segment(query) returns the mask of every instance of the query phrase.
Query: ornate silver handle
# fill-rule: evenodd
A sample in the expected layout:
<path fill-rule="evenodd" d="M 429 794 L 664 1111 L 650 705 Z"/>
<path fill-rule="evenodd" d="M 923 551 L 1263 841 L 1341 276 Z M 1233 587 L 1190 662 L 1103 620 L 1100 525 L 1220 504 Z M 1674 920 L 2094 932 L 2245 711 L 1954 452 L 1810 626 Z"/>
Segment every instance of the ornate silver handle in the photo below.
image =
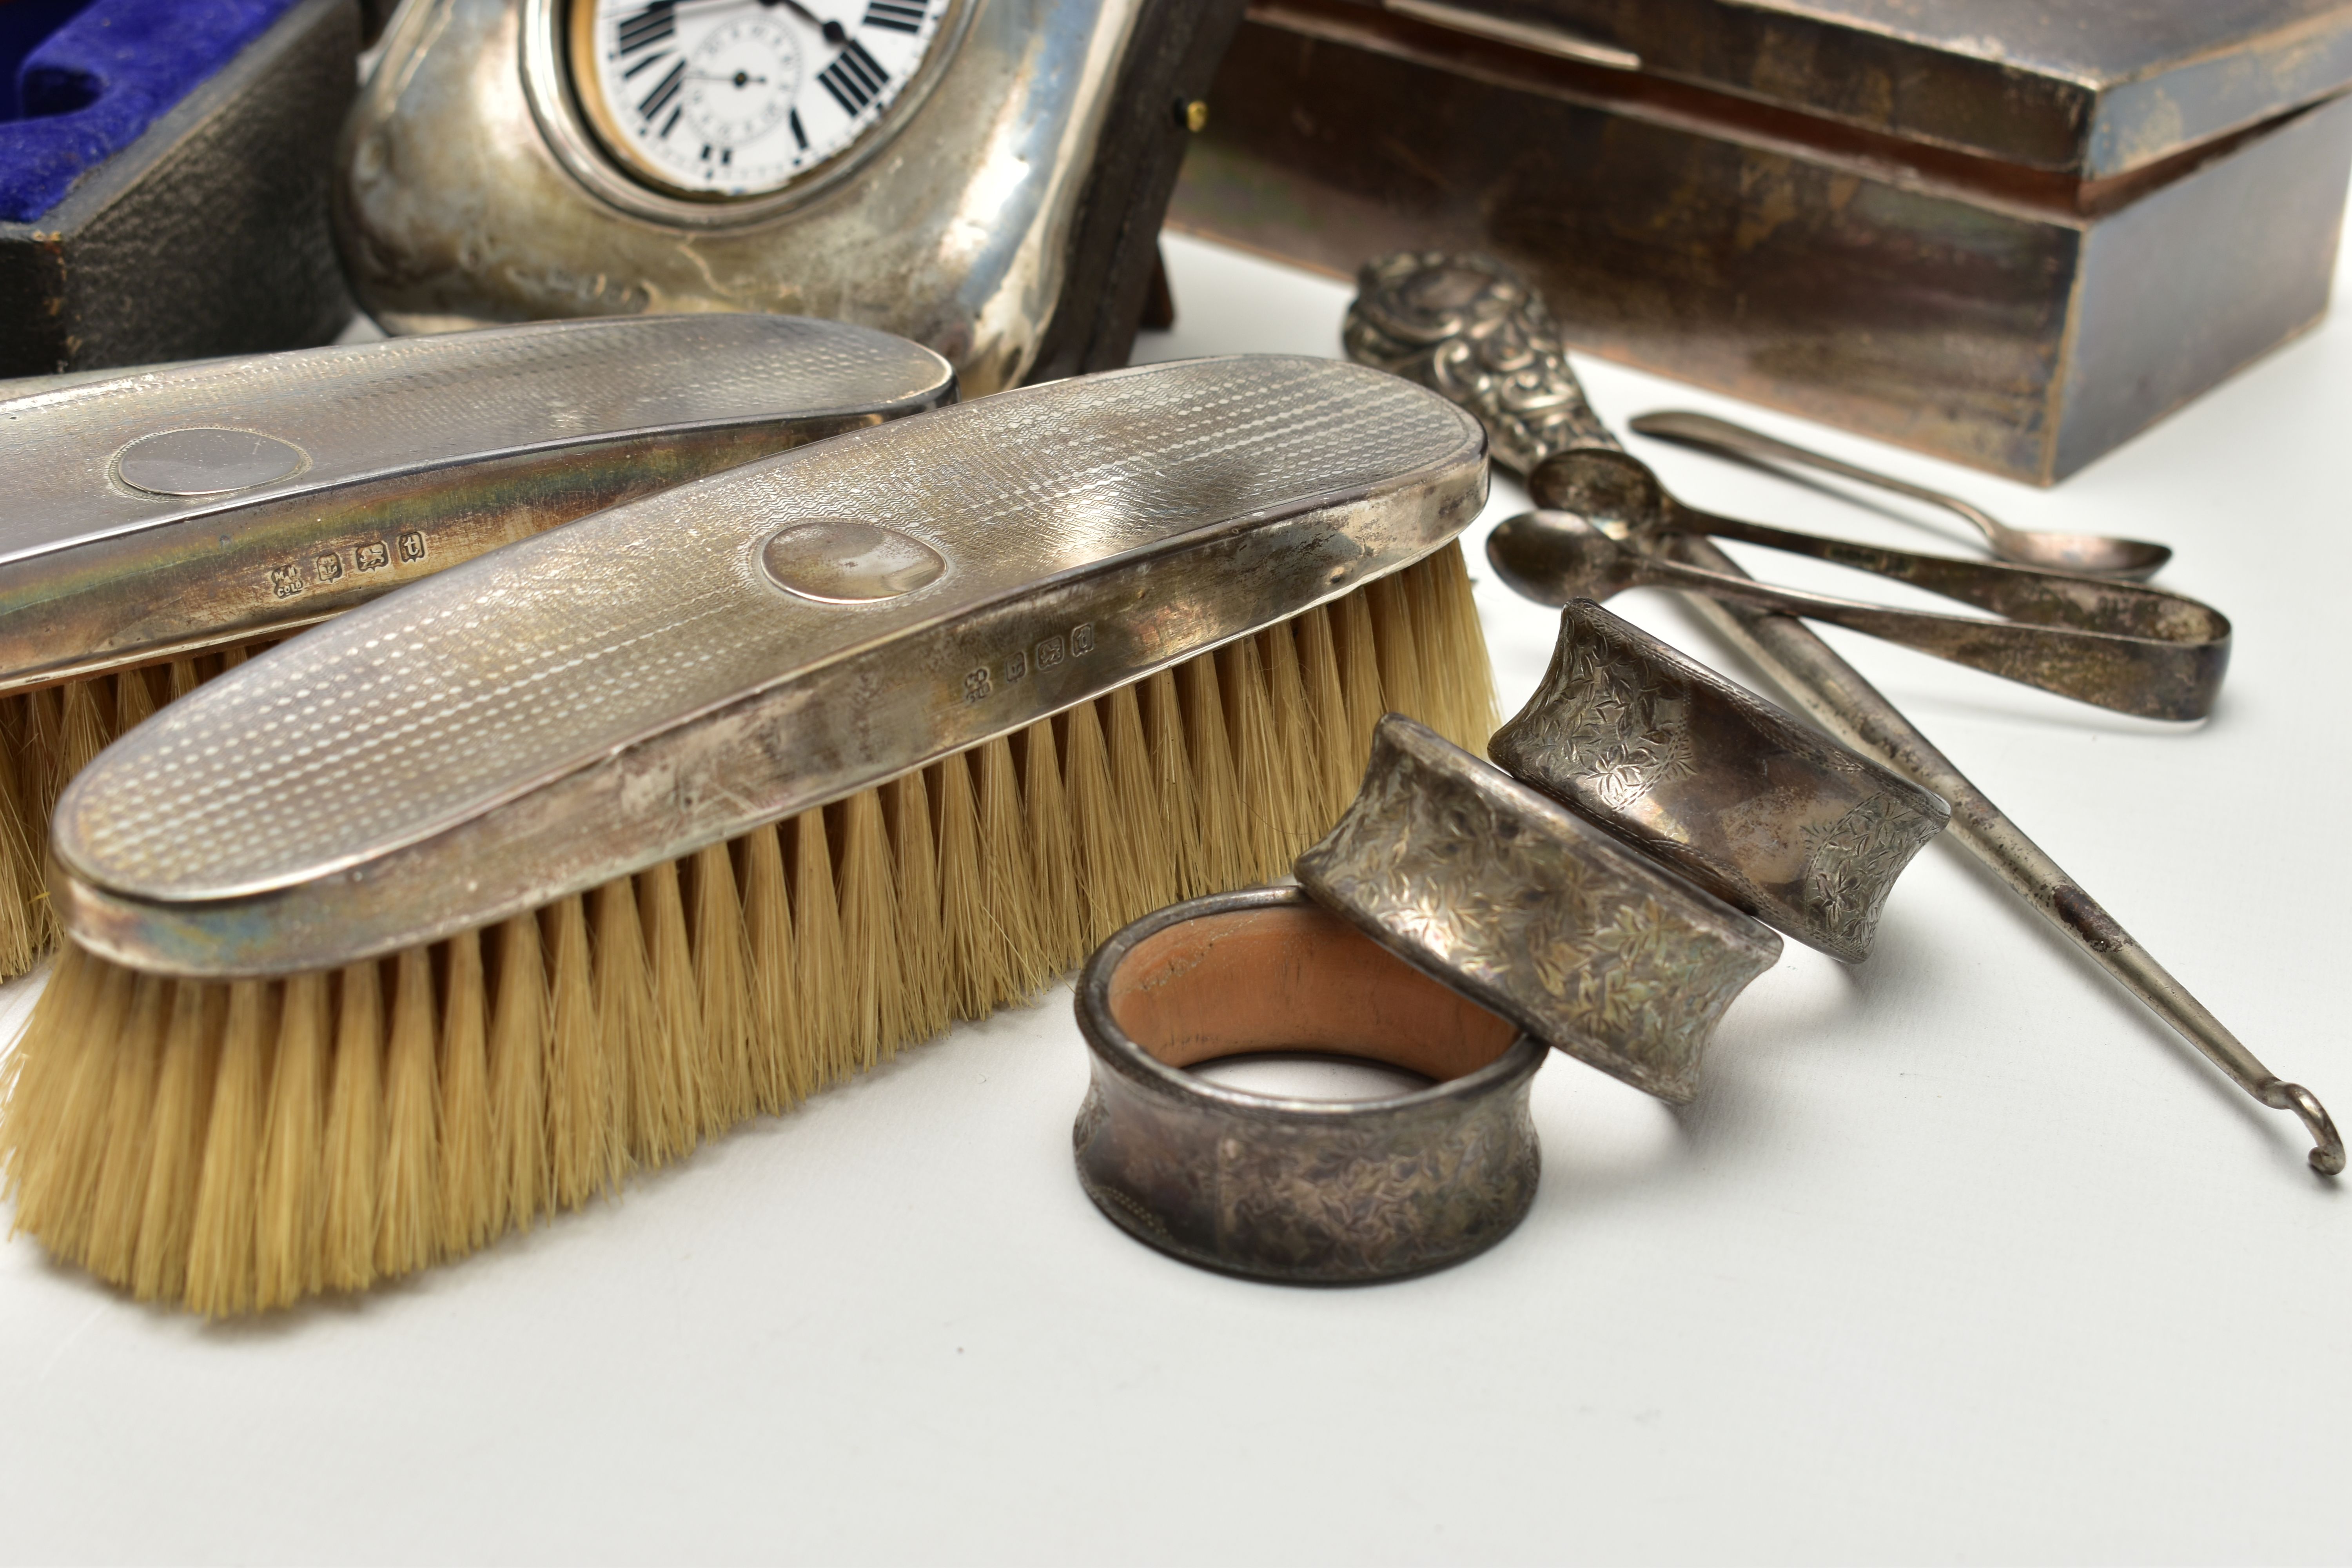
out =
<path fill-rule="evenodd" d="M 2296 1113 L 2315 1141 L 2308 1163 L 2323 1175 L 2338 1175 L 2347 1165 L 2344 1141 L 2324 1106 L 2306 1088 L 2280 1079 L 1871 685 L 1796 618 L 1693 596 L 1696 611 L 1835 736 L 1944 797 L 1952 805 L 1951 833 L 2000 879 L 2263 1105 Z M 1578 445 L 1619 446 L 1587 405 L 1542 301 L 1507 268 L 1487 258 L 1396 255 L 1366 265 L 1344 338 L 1351 356 L 1423 383 L 1468 408 L 1488 426 L 1495 458 L 1524 474 L 1543 458 Z M 1738 566 L 1704 537 L 1677 534 L 1652 545 L 1658 553 L 1718 573 L 1739 574 Z"/>

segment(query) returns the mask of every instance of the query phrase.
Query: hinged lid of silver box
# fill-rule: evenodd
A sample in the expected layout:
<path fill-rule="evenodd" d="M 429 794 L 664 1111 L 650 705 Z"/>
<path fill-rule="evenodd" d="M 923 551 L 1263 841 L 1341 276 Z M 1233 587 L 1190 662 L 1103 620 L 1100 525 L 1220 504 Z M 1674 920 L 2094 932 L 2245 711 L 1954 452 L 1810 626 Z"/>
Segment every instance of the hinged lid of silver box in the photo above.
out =
<path fill-rule="evenodd" d="M 1484 18 L 1632 55 L 1645 73 L 1688 81 L 1916 142 L 1968 152 L 2021 167 L 2098 179 L 2128 173 L 2352 86 L 2352 0 L 1357 0 L 1424 20 Z"/>

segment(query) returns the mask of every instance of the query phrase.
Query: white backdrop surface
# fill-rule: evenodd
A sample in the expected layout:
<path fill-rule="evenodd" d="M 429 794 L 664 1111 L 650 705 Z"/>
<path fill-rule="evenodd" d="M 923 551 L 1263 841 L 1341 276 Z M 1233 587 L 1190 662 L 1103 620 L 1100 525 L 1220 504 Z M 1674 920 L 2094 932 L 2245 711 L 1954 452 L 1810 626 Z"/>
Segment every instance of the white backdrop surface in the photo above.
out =
<path fill-rule="evenodd" d="M 1535 1084 L 1547 1172 L 1527 1224 L 1493 1253 L 1437 1277 L 1370 1289 L 1297 1291 L 1199 1273 L 1135 1244 L 1094 1212 L 1073 1178 L 1067 1134 L 1087 1075 L 1065 988 L 732 1137 L 601 1205 L 393 1288 L 246 1323 L 209 1326 L 125 1300 L 17 1239 L 0 1247 L 0 1561 L 1097 1563 L 2339 1562 L 2352 1557 L 2352 1194 L 2310 1175 L 2294 1121 L 2254 1107 L 1948 843 L 1931 847 L 1896 889 L 1870 963 L 1851 970 L 1796 945 L 1728 1014 L 1696 1103 L 1680 1114 L 1561 1058 Z M 1588 360 L 1580 368 L 1612 424 L 1658 406 L 1702 407 L 1963 493 L 2012 523 L 2154 536 L 2179 549 L 2162 581 L 2230 612 L 2239 630 L 2230 686 L 2213 719 L 2186 730 L 2120 719 L 1833 632 L 1853 660 L 2266 1059 L 2352 1116 L 2352 1029 L 2344 1021 L 2352 835 L 2343 595 L 2352 578 L 2352 322 L 2340 316 L 2050 493 L 2031 490 Z M 1335 353 L 1347 287 L 1171 237 L 1178 329 L 1146 339 L 1142 358 L 1247 350 Z M 1931 549 L 1921 530 L 1694 454 L 1636 440 L 1680 494 L 1722 511 Z M 1554 620 L 1486 580 L 1478 588 L 1507 712 L 1533 686 Z M 1703 658 L 1739 673 L 1671 599 L 1643 591 L 1615 606 Z M 1755 552 L 1765 574 L 1853 590 L 1839 574 Z M 1505 481 L 1470 542 L 1524 500 Z M 38 977 L 0 991 L 10 1034 Z"/>

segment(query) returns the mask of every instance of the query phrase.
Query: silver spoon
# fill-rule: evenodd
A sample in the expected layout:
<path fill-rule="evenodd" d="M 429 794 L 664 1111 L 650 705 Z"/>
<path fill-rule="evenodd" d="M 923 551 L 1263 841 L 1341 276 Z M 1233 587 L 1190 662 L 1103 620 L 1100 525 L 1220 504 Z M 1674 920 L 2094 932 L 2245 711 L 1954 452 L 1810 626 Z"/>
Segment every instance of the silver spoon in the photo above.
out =
<path fill-rule="evenodd" d="M 1682 532 L 1739 541 L 1887 577 L 2019 622 L 2128 635 L 2178 645 L 2229 643 L 2229 622 L 2218 611 L 2185 595 L 2140 583 L 2011 563 L 1917 553 L 1769 526 L 1693 508 L 1667 491 L 1652 468 L 1623 449 L 1584 447 L 1556 454 L 1538 463 L 1526 479 L 1530 497 L 1540 510 L 1572 513 L 1645 555 L 1658 555 L 1662 536 Z"/>
<path fill-rule="evenodd" d="M 1774 462 L 1806 466 L 1943 508 L 1963 519 L 1982 534 L 1997 558 L 2021 563 L 2135 581 L 2146 580 L 2171 559 L 2173 550 L 2162 544 L 2120 537 L 2019 529 L 2003 524 L 1977 507 L 1958 498 L 1801 447 L 1715 416 L 1690 411 L 1666 411 L 1641 415 L 1629 423 L 1633 432 L 1769 467 Z"/>

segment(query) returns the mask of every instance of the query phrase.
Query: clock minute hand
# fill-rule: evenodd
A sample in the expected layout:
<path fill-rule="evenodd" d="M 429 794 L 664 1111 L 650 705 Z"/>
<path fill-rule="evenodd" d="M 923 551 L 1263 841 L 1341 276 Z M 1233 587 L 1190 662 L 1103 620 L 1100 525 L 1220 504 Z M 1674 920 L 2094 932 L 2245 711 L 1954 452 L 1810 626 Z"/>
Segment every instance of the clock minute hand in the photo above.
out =
<path fill-rule="evenodd" d="M 759 0 L 763 7 L 773 8 L 780 5 L 819 30 L 825 41 L 836 47 L 846 43 L 846 32 L 839 21 L 820 18 L 797 0 Z"/>

